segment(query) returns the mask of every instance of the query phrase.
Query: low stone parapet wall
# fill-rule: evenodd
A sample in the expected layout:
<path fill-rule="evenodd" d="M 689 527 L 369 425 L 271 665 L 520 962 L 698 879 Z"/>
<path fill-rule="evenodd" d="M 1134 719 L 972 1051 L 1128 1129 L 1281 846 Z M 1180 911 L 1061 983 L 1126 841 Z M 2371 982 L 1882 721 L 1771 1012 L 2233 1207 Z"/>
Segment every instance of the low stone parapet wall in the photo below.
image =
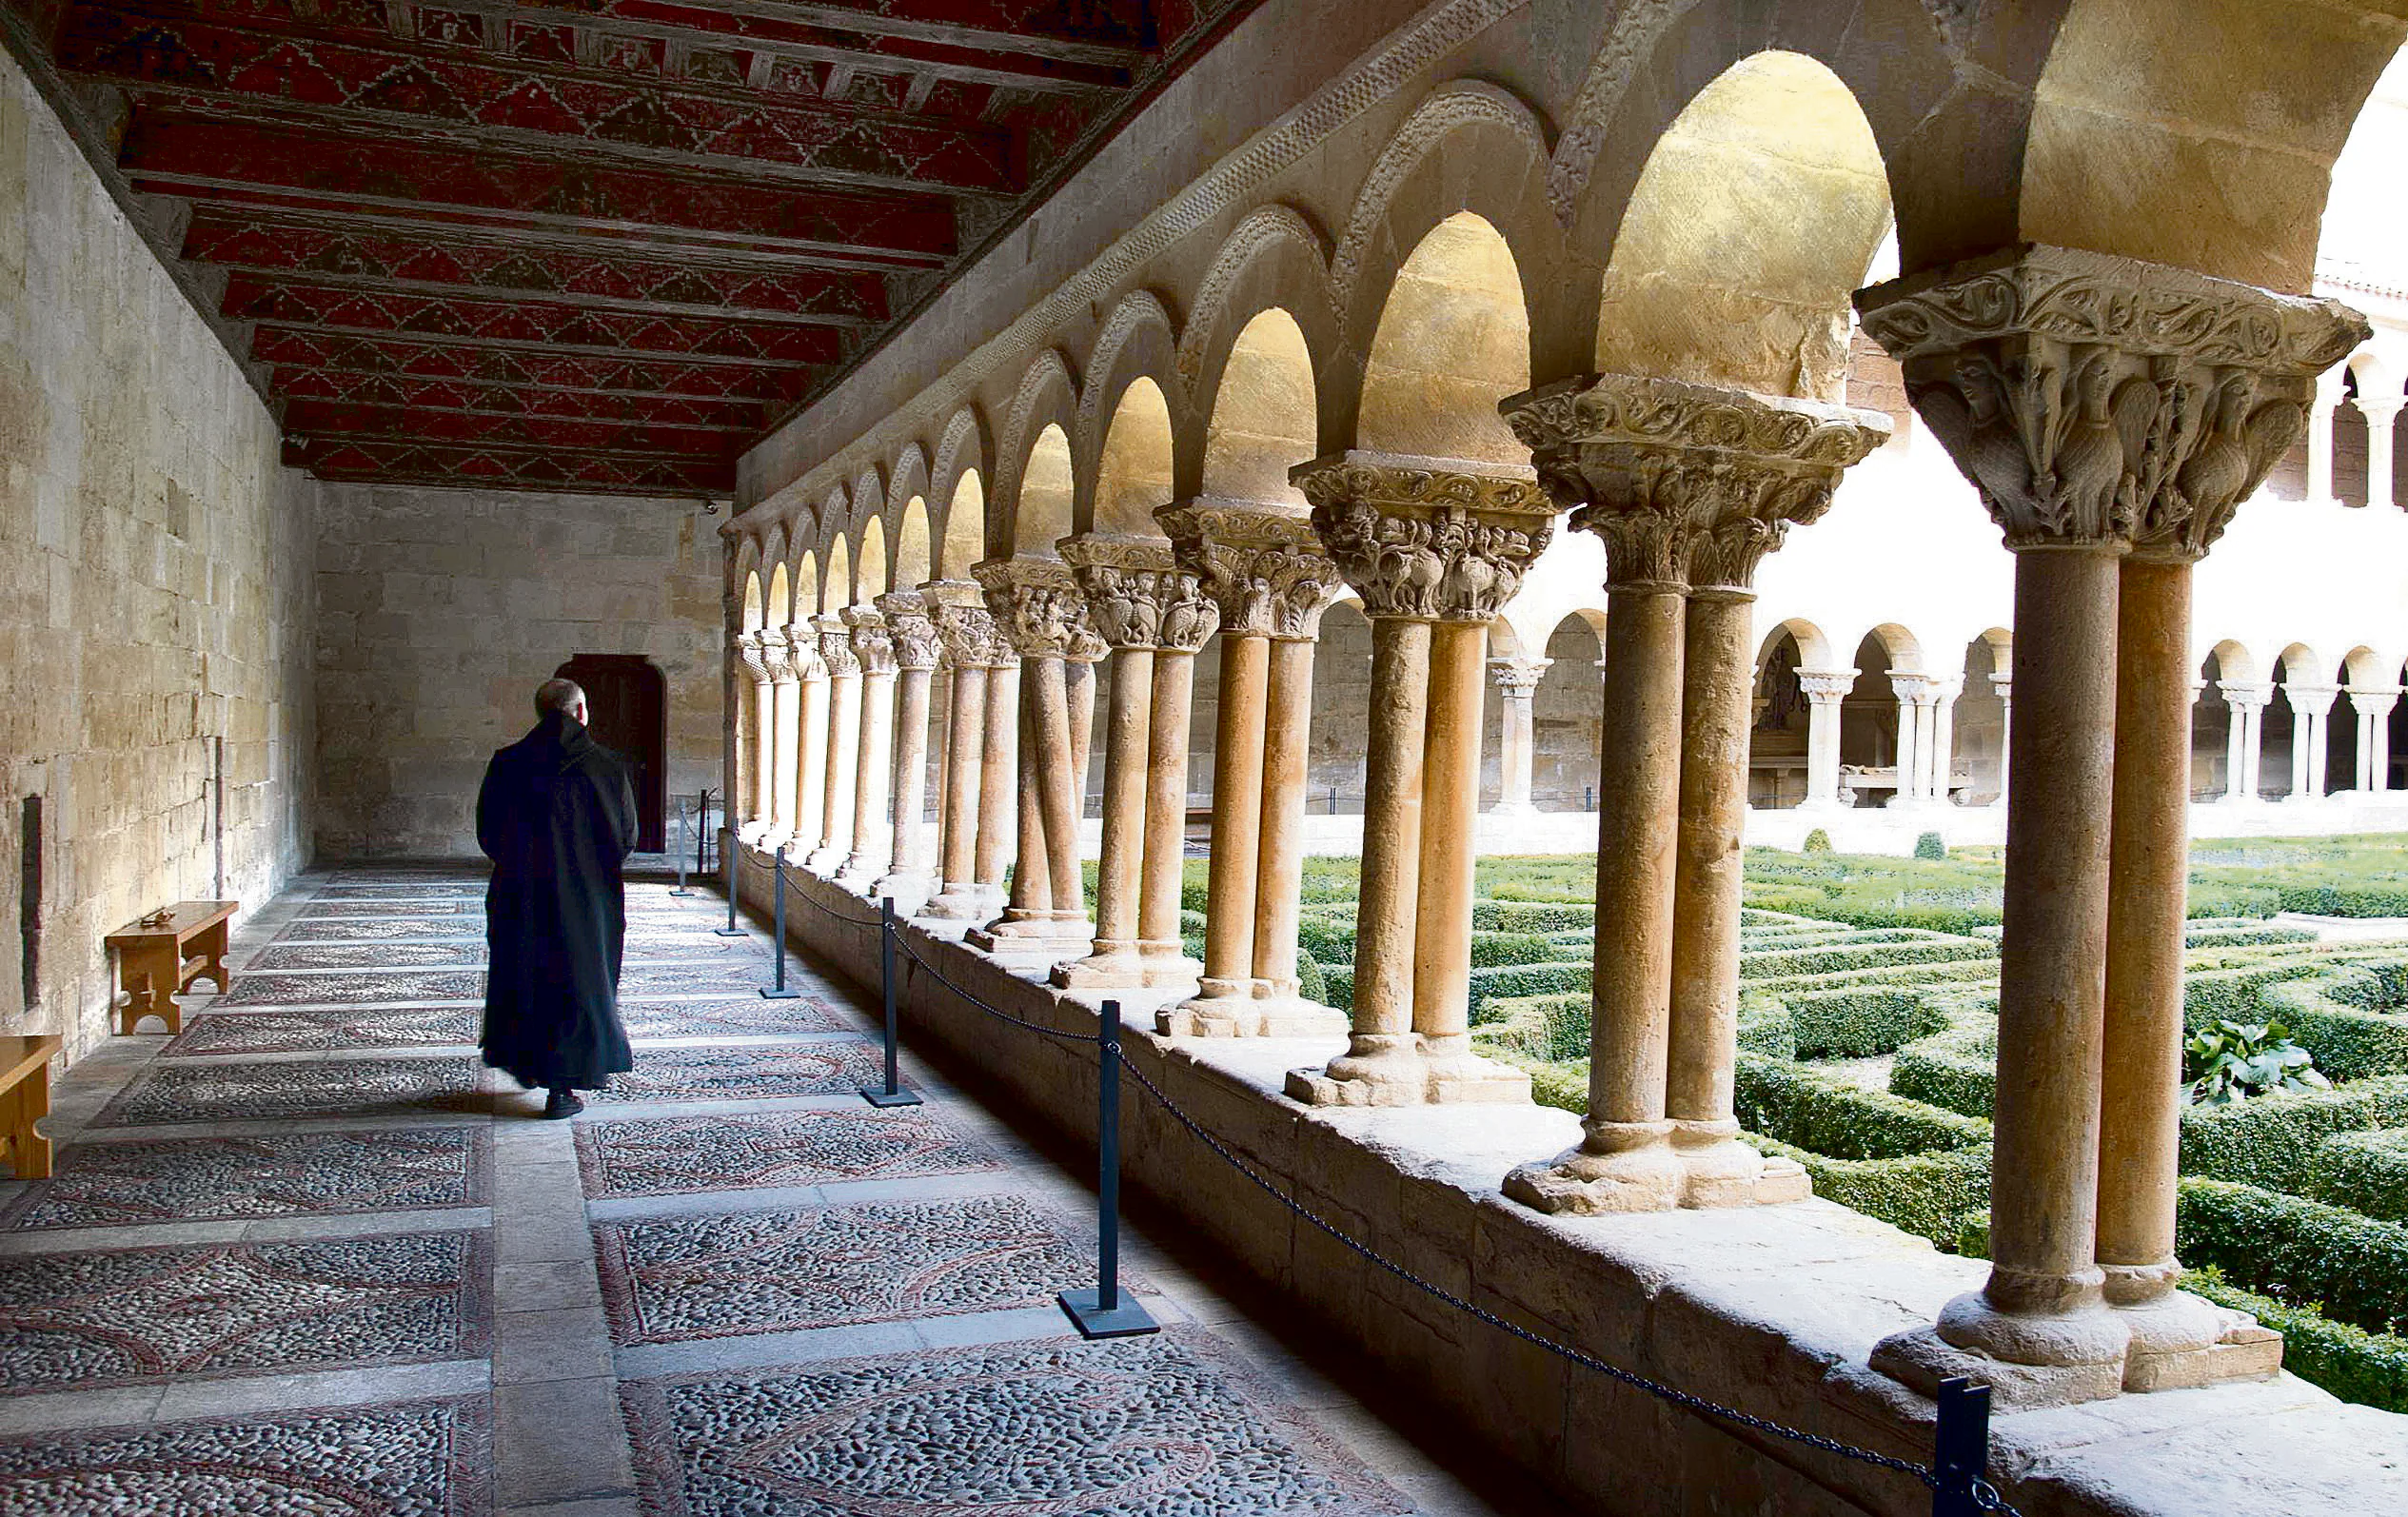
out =
<path fill-rule="evenodd" d="M 1984 1268 L 1832 1203 L 1584 1219 L 1543 1216 L 1503 1197 L 1499 1182 L 1513 1165 L 1557 1153 L 1578 1140 L 1576 1118 L 1545 1107 L 1309 1109 L 1279 1093 L 1288 1069 L 1326 1063 L 1339 1039 L 1164 1040 L 1150 1031 L 1160 992 L 1120 997 L 1128 1063 L 1276 1188 L 1386 1259 L 1506 1320 L 1614 1365 L 1803 1431 L 1920 1464 L 1930 1456 L 1931 1405 L 1866 1367 L 1880 1338 L 1930 1321 L 1948 1297 L 1980 1285 Z M 1578 1509 L 1626 1517 L 1929 1512 L 1929 1495 L 1915 1478 L 1686 1410 L 1524 1342 L 1424 1291 L 1329 1237 L 1217 1155 L 1134 1085 L 1124 1092 L 1124 1184 L 1323 1325 L 1332 1355 L 1357 1357 L 1405 1401 L 1560 1492 Z M 2408 1418 L 2354 1407 L 2288 1375 L 2269 1383 L 2145 1395 L 1998 1419 L 1992 1475 L 2026 1517 L 2378 1512 L 2408 1505 Z M 897 960 L 902 1024 L 919 1046 L 942 1049 L 970 1079 L 1074 1140 L 1094 1139 L 1095 1049 L 1010 1026 L 972 1005 L 969 996 L 1040 1026 L 1092 1034 L 1101 998 L 1043 986 L 1044 962 L 998 960 L 925 923 L 908 923 Z M 866 987 L 878 984 L 878 930 L 814 907 L 866 919 L 876 908 L 853 892 L 790 868 L 789 936 Z M 765 857 L 746 848 L 740 888 L 746 902 L 766 911 L 771 884 Z"/>

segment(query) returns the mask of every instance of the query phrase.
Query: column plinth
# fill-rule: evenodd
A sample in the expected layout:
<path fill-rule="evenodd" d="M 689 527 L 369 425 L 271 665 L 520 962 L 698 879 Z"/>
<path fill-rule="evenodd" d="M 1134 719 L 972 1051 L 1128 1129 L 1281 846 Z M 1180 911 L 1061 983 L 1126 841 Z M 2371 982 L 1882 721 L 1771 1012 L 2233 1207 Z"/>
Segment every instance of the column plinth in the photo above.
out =
<path fill-rule="evenodd" d="M 892 639 L 897 666 L 891 780 L 891 827 L 888 872 L 871 885 L 873 895 L 898 899 L 900 915 L 914 915 L 935 893 L 936 883 L 925 839 L 926 781 L 933 676 L 940 656 L 940 641 L 921 591 L 910 590 L 880 597 L 878 603 Z"/>
<path fill-rule="evenodd" d="M 1291 1096 L 1315 1104 L 1389 1105 L 1530 1099 L 1526 1074 L 1470 1051 L 1468 1017 L 1471 887 L 1486 632 L 1551 535 L 1553 508 L 1533 482 L 1464 463 L 1391 458 L 1357 451 L 1296 466 L 1290 478 L 1313 503 L 1312 524 L 1331 562 L 1359 595 L 1374 630 L 1363 862 L 1349 1050 L 1324 1068 L 1293 1070 L 1286 1086 Z"/>
<path fill-rule="evenodd" d="M 1748 617 L 1753 572 L 1791 525 L 1826 511 L 1843 472 L 1888 436 L 1886 419 L 1841 406 L 1632 376 L 1594 375 L 1513 397 L 1503 407 L 1552 496 L 1604 542 L 1609 565 L 1589 1094 L 1582 1145 L 1552 1161 L 1519 1167 L 1506 1179 L 1506 1194 L 1547 1212 L 1592 1213 L 1780 1202 L 1806 1194 L 1804 1172 L 1739 1144 L 1732 1102 L 1739 957 L 1739 861 L 1754 673 Z M 1822 780 L 1836 786 L 1836 736 L 1826 719 Z"/>
<path fill-rule="evenodd" d="M 2016 556 L 2015 692 L 2023 708 L 2012 727 L 1990 1235 L 1994 1266 L 1984 1290 L 1949 1302 L 1935 1324 L 1877 1345 L 1871 1364 L 1927 1394 L 1952 1373 L 1989 1382 L 2003 1409 L 2079 1402 L 2181 1381 L 2200 1361 L 2194 1335 L 2135 1341 L 2188 1309 L 2162 1307 L 2169 1282 L 2179 1087 L 2157 1077 L 2179 1053 L 2183 810 L 2187 775 L 2187 570 L 2300 431 L 2317 375 L 2363 341 L 2367 325 L 2333 303 L 2280 296 L 2186 271 L 2045 246 L 2028 246 L 1858 292 L 1865 330 L 1901 363 L 1910 400 L 1977 489 Z M 2271 1337 L 2255 1329 L 2240 1358 L 2263 1363 Z M 2109 1263 L 2121 1310 L 2108 1305 Z"/>

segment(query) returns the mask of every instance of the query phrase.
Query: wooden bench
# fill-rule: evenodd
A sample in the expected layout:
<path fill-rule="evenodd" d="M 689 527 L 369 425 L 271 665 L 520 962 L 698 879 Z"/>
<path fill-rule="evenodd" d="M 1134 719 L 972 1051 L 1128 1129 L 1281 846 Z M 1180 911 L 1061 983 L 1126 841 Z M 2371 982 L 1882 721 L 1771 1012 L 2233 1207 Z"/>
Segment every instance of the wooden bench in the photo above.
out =
<path fill-rule="evenodd" d="M 184 901 L 172 906 L 166 923 L 149 927 L 138 920 L 108 936 L 106 943 L 116 955 L 119 987 L 127 998 L 119 1008 L 119 1034 L 132 1034 L 146 1015 L 160 1016 L 170 1034 L 181 1033 L 181 1009 L 173 998 L 204 976 L 214 981 L 221 995 L 230 989 L 230 975 L 226 966 L 228 922 L 239 901 Z"/>
<path fill-rule="evenodd" d="M 49 1063 L 61 1050 L 62 1038 L 56 1034 L 0 1036 L 0 1138 L 18 1180 L 48 1178 L 52 1172 L 52 1142 L 38 1131 L 36 1124 L 49 1113 Z"/>

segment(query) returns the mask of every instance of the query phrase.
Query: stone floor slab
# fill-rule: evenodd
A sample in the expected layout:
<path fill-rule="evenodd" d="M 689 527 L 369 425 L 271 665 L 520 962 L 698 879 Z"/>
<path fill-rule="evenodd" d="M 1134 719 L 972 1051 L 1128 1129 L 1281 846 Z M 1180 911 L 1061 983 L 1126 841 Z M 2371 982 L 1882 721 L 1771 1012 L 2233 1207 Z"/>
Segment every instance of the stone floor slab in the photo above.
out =
<path fill-rule="evenodd" d="M 396 970 L 326 973 L 270 973 L 235 975 L 233 988 L 211 1004 L 221 1007 L 324 1005 L 418 1004 L 433 1002 L 483 1002 L 485 977 L 481 971 Z"/>
<path fill-rule="evenodd" d="M 353 943 L 321 942 L 271 944 L 251 956 L 245 969 L 251 972 L 266 972 L 318 969 L 483 968 L 487 955 L 484 938 L 464 936 L 442 941 Z"/>
<path fill-rule="evenodd" d="M 864 1041 L 822 1042 L 804 1045 L 684 1046 L 639 1050 L 634 1072 L 612 1075 L 600 1102 L 701 1101 L 850 1093 L 874 1078 L 879 1067 L 878 1050 Z"/>
<path fill-rule="evenodd" d="M 359 1133 L 303 1133 L 156 1141 L 113 1141 L 70 1145 L 60 1154 L 53 1178 L 35 1183 L 0 1213 L 0 1229 L 13 1231 L 240 1218 L 307 1216 L 484 1205 L 489 1188 L 490 1142 L 483 1131 L 453 1127 Z"/>
<path fill-rule="evenodd" d="M 465 1046 L 476 1044 L 481 1029 L 480 1010 L 464 1007 L 405 1007 L 360 1010 L 334 1008 L 203 1014 L 191 1019 L 161 1052 L 163 1058 L 313 1051 L 351 1051 L 383 1048 Z"/>
<path fill-rule="evenodd" d="M 180 1379 L 469 1358 L 485 1353 L 490 1332 L 490 1246 L 484 1231 L 378 1235 L 335 1241 L 174 1247 L 0 1258 L 0 1393 L 106 1387 L 173 1377 Z"/>
<path fill-rule="evenodd" d="M 93 1127 L 207 1123 L 242 1120 L 335 1116 L 369 1117 L 489 1110 L 489 1102 L 480 1094 L 482 1064 L 472 1056 L 431 1057 L 272 1063 L 220 1062 L 154 1066 L 138 1076 L 93 1119 Z"/>
<path fill-rule="evenodd" d="M 1013 1512 L 1030 1517 L 1227 1517 L 1310 1512 L 1325 1517 L 1408 1513 L 1411 1505 L 1305 1418 L 1278 1404 L 1200 1335 L 1177 1330 L 1158 1338 L 1098 1343 L 1057 1341 L 849 1361 L 812 1368 L 631 1383 L 622 1391 L 646 1511 L 661 1517 L 728 1517 L 772 1511 L 783 1517 L 838 1517 L 932 1510 Z"/>
<path fill-rule="evenodd" d="M 884 1110 L 791 1111 L 739 1116 L 603 1120 L 579 1125 L 575 1136 L 585 1192 L 592 1197 L 673 1194 L 808 1186 L 836 1182 L 943 1174 L 1000 1169 L 998 1153 L 923 1108 Z"/>
<path fill-rule="evenodd" d="M 630 1038 L 740 1036 L 848 1030 L 852 1024 L 823 1001 L 811 997 L 772 1001 L 755 994 L 718 1000 L 651 1000 L 622 997 L 619 1009 L 622 1024 Z"/>

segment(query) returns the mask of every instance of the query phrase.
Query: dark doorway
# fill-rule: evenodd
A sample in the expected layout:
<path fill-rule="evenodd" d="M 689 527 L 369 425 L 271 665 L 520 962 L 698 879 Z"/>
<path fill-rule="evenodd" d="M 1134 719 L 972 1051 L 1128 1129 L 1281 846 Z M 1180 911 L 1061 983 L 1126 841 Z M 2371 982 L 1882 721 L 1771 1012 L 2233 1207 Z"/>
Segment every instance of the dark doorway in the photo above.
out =
<path fill-rule="evenodd" d="M 664 674 L 641 655 L 580 654 L 558 667 L 554 675 L 574 680 L 587 692 L 591 734 L 597 741 L 618 752 L 630 763 L 639 818 L 637 851 L 655 854 L 665 851 L 666 701 Z"/>

